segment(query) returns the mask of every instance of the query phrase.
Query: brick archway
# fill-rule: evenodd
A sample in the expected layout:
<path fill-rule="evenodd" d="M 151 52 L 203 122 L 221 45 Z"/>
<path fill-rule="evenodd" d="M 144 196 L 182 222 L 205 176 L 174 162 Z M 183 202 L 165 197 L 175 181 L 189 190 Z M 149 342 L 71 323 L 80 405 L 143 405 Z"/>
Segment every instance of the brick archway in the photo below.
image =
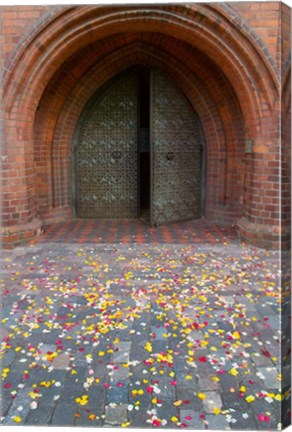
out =
<path fill-rule="evenodd" d="M 39 199 L 44 198 L 44 215 L 49 221 L 53 207 L 58 216 L 67 211 L 71 214 L 71 178 L 70 173 L 72 169 L 71 150 L 72 142 L 75 126 L 86 102 L 98 88 L 115 75 L 125 69 L 136 64 L 142 64 L 149 67 L 156 66 L 164 70 L 176 83 L 189 99 L 202 122 L 209 159 L 209 167 L 207 175 L 209 179 L 207 193 L 208 197 L 207 214 L 211 212 L 215 206 L 224 205 L 224 197 L 228 192 L 235 203 L 240 204 L 235 191 L 223 189 L 226 187 L 225 181 L 219 183 L 216 179 L 224 177 L 225 173 L 228 168 L 231 176 L 232 164 L 236 162 L 230 158 L 228 167 L 226 161 L 227 146 L 234 147 L 237 143 L 239 148 L 237 152 L 230 150 L 231 156 L 237 158 L 239 164 L 243 147 L 240 134 L 243 130 L 240 108 L 233 99 L 232 116 L 238 130 L 229 131 L 229 138 L 225 135 L 224 124 L 228 120 L 217 112 L 214 100 L 202 83 L 190 73 L 189 69 L 167 54 L 148 45 L 139 42 L 125 47 L 115 52 L 107 58 L 103 58 L 102 62 L 89 69 L 88 73 L 82 76 L 82 85 L 80 86 L 77 76 L 71 86 L 66 82 L 67 88 L 63 90 L 72 96 L 63 101 L 58 91 L 58 101 L 53 96 L 50 103 L 51 90 L 49 90 L 42 104 L 45 110 L 39 112 L 35 138 L 36 154 L 52 154 L 53 158 L 51 168 L 45 171 L 40 164 L 39 175 L 44 179 L 42 184 L 47 188 L 53 185 L 50 190 L 46 189 Z M 243 181 L 234 177 L 232 183 L 233 187 Z M 58 117 L 55 116 L 56 104 L 61 105 Z M 47 114 L 50 107 L 53 119 Z M 226 83 L 224 90 L 228 94 L 228 87 Z M 216 85 L 212 84 L 213 93 L 216 89 Z M 64 124 L 73 126 L 69 128 L 64 128 Z M 52 123 L 54 118 L 56 123 L 52 129 Z M 53 139 L 50 135 L 53 129 L 54 133 Z M 49 181 L 51 175 L 54 182 Z M 56 80 L 60 80 L 60 76 Z"/>
<path fill-rule="evenodd" d="M 259 186 L 253 176 L 265 165 L 272 168 L 271 151 L 277 151 L 278 145 L 272 132 L 277 120 L 274 100 L 277 100 L 277 84 L 273 62 L 266 57 L 247 26 L 235 20 L 227 6 L 194 4 L 181 6 L 95 7 L 63 7 L 45 17 L 35 31 L 26 38 L 25 49 L 9 60 L 11 67 L 4 80 L 4 98 L 6 110 L 7 140 L 17 139 L 17 147 L 7 149 L 9 163 L 17 157 L 19 175 L 27 180 L 19 185 L 18 194 L 21 204 L 17 206 L 17 218 L 12 216 L 10 198 L 3 207 L 3 224 L 22 233 L 35 231 L 42 223 L 70 216 L 72 207 L 70 190 L 71 150 L 72 137 L 81 112 L 90 96 L 110 77 L 133 64 L 156 65 L 168 72 L 188 98 L 199 116 L 204 130 L 207 152 L 206 216 L 214 219 L 237 222 L 243 216 L 240 224 L 242 235 L 246 237 L 254 228 L 261 227 L 261 238 L 267 236 L 271 242 L 278 237 L 278 219 L 271 216 L 273 204 L 269 203 L 269 209 L 262 196 L 258 194 Z M 260 183 L 264 188 L 269 188 L 269 178 L 262 173 Z M 245 153 L 245 143 L 252 144 L 252 152 Z"/>

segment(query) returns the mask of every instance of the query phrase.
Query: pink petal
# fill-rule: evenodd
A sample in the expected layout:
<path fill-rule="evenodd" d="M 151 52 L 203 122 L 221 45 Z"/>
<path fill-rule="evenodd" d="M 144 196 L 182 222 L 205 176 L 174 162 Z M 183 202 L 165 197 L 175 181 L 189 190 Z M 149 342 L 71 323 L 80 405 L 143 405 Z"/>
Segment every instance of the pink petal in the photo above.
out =
<path fill-rule="evenodd" d="M 258 420 L 264 422 L 268 422 L 270 421 L 270 417 L 269 416 L 265 416 L 265 415 L 261 413 L 259 414 L 258 415 Z"/>

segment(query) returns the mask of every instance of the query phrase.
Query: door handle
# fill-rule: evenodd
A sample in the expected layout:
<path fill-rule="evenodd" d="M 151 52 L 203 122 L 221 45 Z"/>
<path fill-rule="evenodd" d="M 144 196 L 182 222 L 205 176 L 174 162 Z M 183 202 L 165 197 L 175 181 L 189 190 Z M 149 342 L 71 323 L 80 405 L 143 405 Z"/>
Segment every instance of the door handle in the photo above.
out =
<path fill-rule="evenodd" d="M 169 152 L 167 153 L 166 154 L 166 159 L 170 161 L 174 159 L 174 153 L 173 152 Z"/>

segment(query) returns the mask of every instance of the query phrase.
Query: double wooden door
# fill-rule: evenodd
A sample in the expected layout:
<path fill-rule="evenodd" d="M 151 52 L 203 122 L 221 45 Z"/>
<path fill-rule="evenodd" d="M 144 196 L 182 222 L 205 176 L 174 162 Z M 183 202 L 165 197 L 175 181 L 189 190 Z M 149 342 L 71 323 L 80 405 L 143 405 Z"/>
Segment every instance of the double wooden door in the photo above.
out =
<path fill-rule="evenodd" d="M 77 216 L 81 218 L 136 218 L 140 216 L 140 195 L 148 192 L 140 188 L 140 158 L 142 147 L 140 120 L 141 90 L 139 90 L 139 73 L 134 70 L 112 82 L 94 101 L 86 111 L 81 122 L 75 151 L 76 173 L 76 202 Z M 149 221 L 153 225 L 196 218 L 200 218 L 201 139 L 199 122 L 187 99 L 161 71 L 154 69 L 150 71 L 149 100 L 149 128 L 150 176 L 149 189 L 150 199 L 149 208 L 150 214 Z"/>

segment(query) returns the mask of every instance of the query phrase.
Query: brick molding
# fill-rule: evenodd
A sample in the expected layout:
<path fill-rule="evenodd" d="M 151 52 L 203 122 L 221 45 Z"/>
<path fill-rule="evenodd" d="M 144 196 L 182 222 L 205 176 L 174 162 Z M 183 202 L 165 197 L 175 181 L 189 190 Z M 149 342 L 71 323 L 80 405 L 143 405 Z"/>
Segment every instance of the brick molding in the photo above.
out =
<path fill-rule="evenodd" d="M 1 244 L 3 248 L 13 248 L 17 246 L 20 246 L 28 244 L 33 243 L 41 238 L 42 234 L 42 224 L 39 219 L 35 219 L 31 222 L 26 224 L 16 225 L 9 227 L 0 228 L 0 234 Z"/>
<path fill-rule="evenodd" d="M 255 223 L 248 220 L 247 218 L 243 217 L 238 221 L 237 226 L 241 239 L 246 242 L 258 247 L 269 249 L 280 249 L 278 248 L 286 249 L 290 249 L 290 238 L 291 232 L 290 227 L 285 227 L 281 229 L 280 225 L 267 225 Z"/>

